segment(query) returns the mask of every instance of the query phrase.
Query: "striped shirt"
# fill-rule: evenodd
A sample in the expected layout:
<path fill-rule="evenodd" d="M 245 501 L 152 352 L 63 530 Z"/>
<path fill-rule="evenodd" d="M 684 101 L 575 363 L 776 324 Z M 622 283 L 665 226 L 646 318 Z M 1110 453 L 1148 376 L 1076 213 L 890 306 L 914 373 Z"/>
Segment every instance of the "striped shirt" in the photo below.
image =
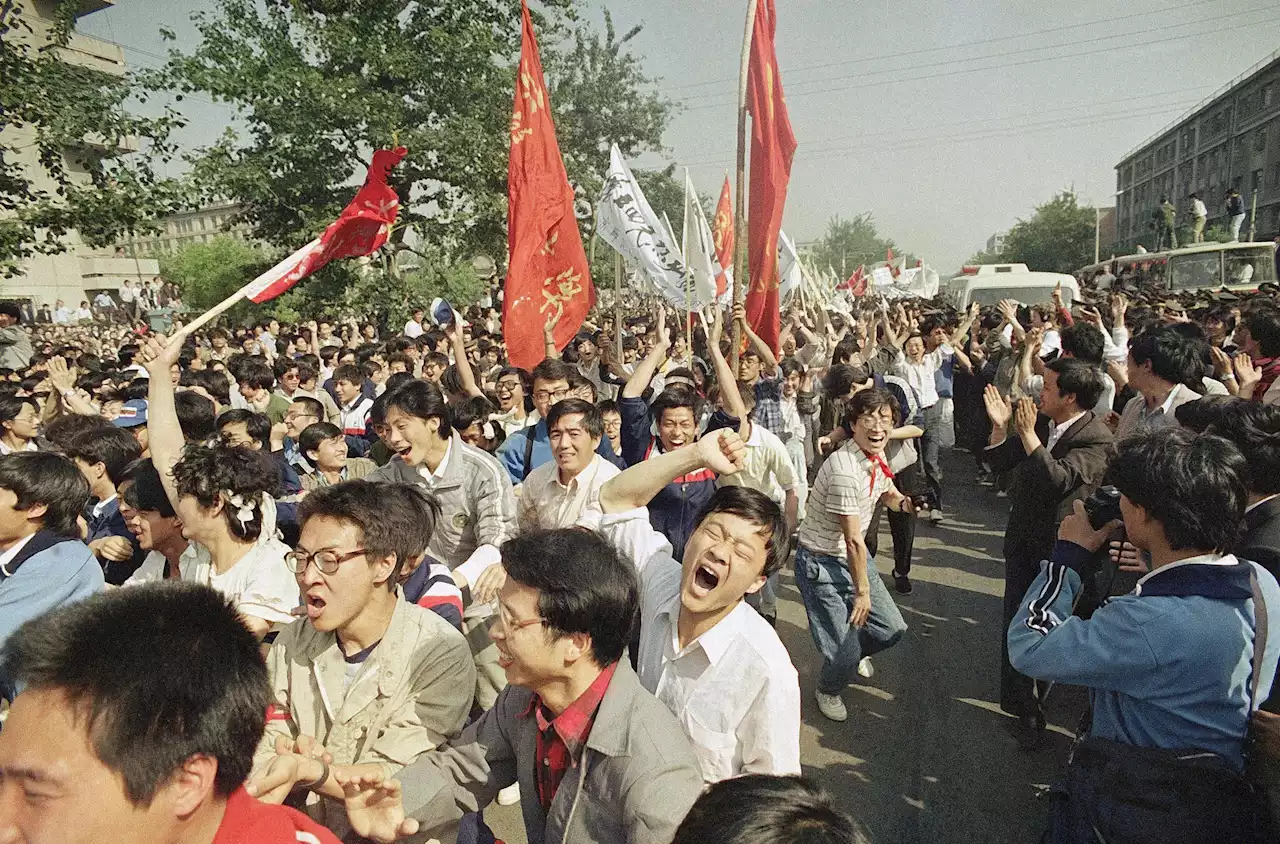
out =
<path fill-rule="evenodd" d="M 843 515 L 857 515 L 864 537 L 876 504 L 883 495 L 894 487 L 892 479 L 877 466 L 873 474 L 873 465 L 854 441 L 849 440 L 830 456 L 823 464 L 810 491 L 806 507 L 806 516 L 799 530 L 799 543 L 812 552 L 843 558 L 847 555 L 839 518 Z"/>

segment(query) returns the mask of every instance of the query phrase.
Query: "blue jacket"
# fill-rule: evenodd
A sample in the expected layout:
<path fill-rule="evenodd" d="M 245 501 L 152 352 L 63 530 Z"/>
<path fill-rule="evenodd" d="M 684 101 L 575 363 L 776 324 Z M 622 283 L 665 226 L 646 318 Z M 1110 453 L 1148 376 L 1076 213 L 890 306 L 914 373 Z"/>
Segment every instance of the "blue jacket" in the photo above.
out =
<path fill-rule="evenodd" d="M 84 543 L 44 530 L 37 532 L 8 564 L 0 568 L 0 647 L 23 624 L 52 610 L 89 597 L 104 590 L 103 569 L 94 555 Z M 0 668 L 0 694 L 11 700 L 15 693 L 6 672 Z"/>
<path fill-rule="evenodd" d="M 93 505 L 89 506 L 84 512 L 88 533 L 85 544 L 107 537 L 122 537 L 130 543 L 132 550 L 131 558 L 122 562 L 106 561 L 101 563 L 107 583 L 116 586 L 122 585 L 141 565 L 146 555 L 141 549 L 135 536 L 127 527 L 119 506 L 118 497 L 108 503 L 97 517 L 93 516 Z"/>
<path fill-rule="evenodd" d="M 507 471 L 513 485 L 521 484 L 529 472 L 554 459 L 550 443 L 546 420 L 541 418 L 535 426 L 526 427 L 510 435 L 498 449 L 496 456 Z M 602 437 L 596 452 L 606 460 L 621 468 L 625 468 L 619 457 L 615 455 L 607 437 Z M 534 438 L 528 467 L 524 466 L 526 445 L 531 431 Z"/>
<path fill-rule="evenodd" d="M 1007 633 L 1010 661 L 1016 670 L 1033 678 L 1084 686 L 1089 688 L 1093 707 L 1092 735 L 1136 746 L 1176 750 L 1197 749 L 1211 751 L 1241 770 L 1249 712 L 1255 619 L 1249 573 L 1255 573 L 1267 607 L 1268 630 L 1280 631 L 1280 584 L 1260 566 L 1231 557 L 1200 557 L 1163 567 L 1142 580 L 1133 593 L 1111 599 L 1086 620 L 1071 615 L 1073 601 L 1081 589 L 1080 571 L 1092 555 L 1076 544 L 1060 541 L 1029 590 Z M 1257 701 L 1267 699 L 1280 658 L 1280 636 L 1267 637 Z"/>

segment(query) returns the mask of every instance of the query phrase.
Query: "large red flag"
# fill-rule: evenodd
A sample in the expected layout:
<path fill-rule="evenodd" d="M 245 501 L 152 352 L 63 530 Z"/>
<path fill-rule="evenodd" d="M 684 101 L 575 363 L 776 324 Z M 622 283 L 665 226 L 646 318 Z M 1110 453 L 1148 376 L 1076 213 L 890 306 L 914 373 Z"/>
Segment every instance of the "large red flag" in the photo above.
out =
<path fill-rule="evenodd" d="M 722 271 L 716 278 L 716 297 L 724 296 L 731 278 L 734 262 L 735 234 L 735 225 L 731 186 L 727 173 L 724 182 L 715 213 L 713 235 L 716 252 Z"/>
<path fill-rule="evenodd" d="M 285 292 L 299 281 L 333 260 L 371 254 L 385 243 L 398 212 L 399 200 L 395 192 L 387 183 L 390 171 L 401 161 L 407 152 L 403 146 L 392 150 L 382 149 L 375 151 L 364 183 L 353 199 L 334 222 L 316 239 L 278 264 L 246 288 L 246 298 L 256 303 L 265 302 Z"/>
<path fill-rule="evenodd" d="M 508 243 L 509 255 L 504 301 L 503 325 L 509 360 L 516 366 L 529 370 L 544 358 L 543 327 L 550 319 L 559 317 L 553 336 L 560 347 L 576 334 L 596 297 L 574 210 L 574 197 L 558 145 L 536 39 L 527 3 L 522 0 L 522 46 L 510 130 Z"/>
<path fill-rule="evenodd" d="M 747 106 L 752 118 L 748 236 L 749 271 L 750 285 L 746 299 L 746 316 L 755 333 L 777 352 L 779 331 L 779 283 L 776 251 L 791 167 L 797 144 L 789 120 L 774 45 L 776 16 L 774 0 L 760 0 L 754 23 L 747 83 Z"/>

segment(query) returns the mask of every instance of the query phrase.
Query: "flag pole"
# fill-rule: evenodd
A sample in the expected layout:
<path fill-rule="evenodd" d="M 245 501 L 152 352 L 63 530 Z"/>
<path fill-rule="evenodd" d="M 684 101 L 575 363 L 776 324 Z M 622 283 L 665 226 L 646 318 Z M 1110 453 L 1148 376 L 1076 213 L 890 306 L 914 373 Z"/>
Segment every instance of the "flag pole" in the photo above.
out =
<path fill-rule="evenodd" d="M 743 283 L 747 275 L 745 202 L 746 142 L 747 111 L 746 106 L 747 86 L 753 30 L 757 12 L 758 0 L 748 0 L 748 5 L 740 64 L 735 185 L 734 256 L 733 300 L 735 305 L 745 302 L 745 291 Z M 743 332 L 738 321 L 734 319 L 732 331 L 731 365 L 736 374 Z"/>
<path fill-rule="evenodd" d="M 621 261 L 621 253 L 615 252 L 614 273 L 614 288 L 615 292 L 614 303 L 614 332 L 616 355 L 615 360 L 621 365 L 623 358 L 622 297 L 621 290 L 622 270 Z"/>
<path fill-rule="evenodd" d="M 246 299 L 256 287 L 264 288 L 285 275 L 306 254 L 320 245 L 320 239 L 318 238 L 291 254 L 203 314 L 182 328 L 175 336 L 187 336 L 215 319 L 240 302 Z"/>
<path fill-rule="evenodd" d="M 688 243 L 689 225 L 688 215 L 690 182 L 688 168 L 685 167 L 685 181 L 684 204 L 682 227 L 681 248 L 685 271 L 686 340 L 688 347 L 692 350 L 692 276 L 689 263 Z"/>

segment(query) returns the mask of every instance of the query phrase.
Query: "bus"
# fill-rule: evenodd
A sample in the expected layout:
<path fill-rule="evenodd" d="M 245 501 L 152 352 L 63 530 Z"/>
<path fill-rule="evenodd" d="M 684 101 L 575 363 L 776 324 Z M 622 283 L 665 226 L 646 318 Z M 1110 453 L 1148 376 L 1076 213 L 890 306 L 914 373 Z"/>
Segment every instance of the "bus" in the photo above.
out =
<path fill-rule="evenodd" d="M 953 277 L 943 285 L 941 293 L 957 310 L 964 311 L 973 300 L 984 306 L 993 306 L 1006 299 L 1013 299 L 1024 305 L 1032 305 L 1050 302 L 1055 288 L 1061 283 L 1064 306 L 1069 307 L 1081 296 L 1076 278 L 1068 274 L 1030 271 L 1025 263 L 973 265 L 963 267 L 960 274 Z"/>
<path fill-rule="evenodd" d="M 1175 292 L 1214 289 L 1225 289 L 1237 292 L 1255 292 L 1260 284 L 1277 282 L 1275 259 L 1277 245 L 1272 242 L 1234 242 L 1230 243 L 1207 243 L 1171 250 L 1122 256 L 1083 267 L 1076 274 L 1081 281 L 1091 286 L 1092 279 L 1102 269 L 1109 267 L 1119 279 L 1127 273 L 1146 285 Z"/>

